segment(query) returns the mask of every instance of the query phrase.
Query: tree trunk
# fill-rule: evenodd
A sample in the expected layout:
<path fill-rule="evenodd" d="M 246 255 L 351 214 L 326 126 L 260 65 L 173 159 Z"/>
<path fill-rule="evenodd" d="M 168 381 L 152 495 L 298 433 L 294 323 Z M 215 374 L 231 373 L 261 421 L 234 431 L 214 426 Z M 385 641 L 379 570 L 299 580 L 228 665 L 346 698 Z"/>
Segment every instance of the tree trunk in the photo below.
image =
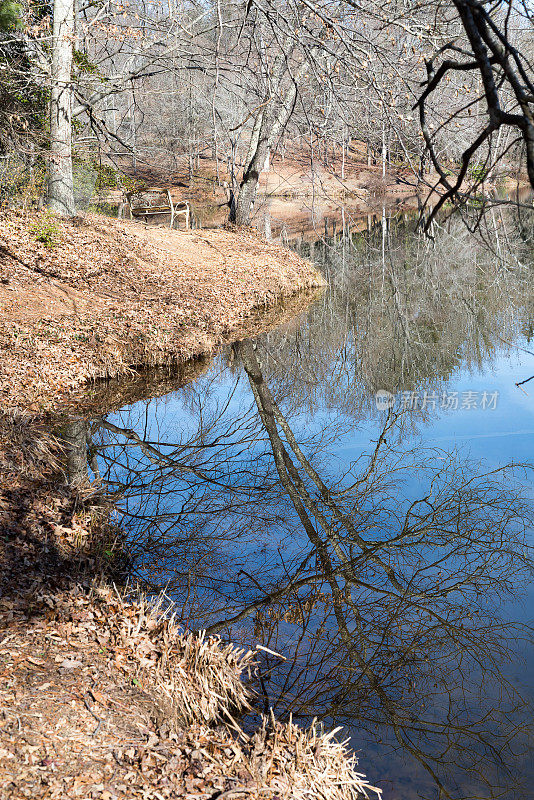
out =
<path fill-rule="evenodd" d="M 259 125 L 254 126 L 252 137 L 237 200 L 235 223 L 240 226 L 247 226 L 250 222 L 252 207 L 255 201 L 259 176 L 263 169 L 268 155 L 272 146 L 285 128 L 292 112 L 297 94 L 297 87 L 292 83 L 277 114 L 273 115 L 262 111 L 259 121 Z"/>
<path fill-rule="evenodd" d="M 248 225 L 250 221 L 251 209 L 255 199 L 259 177 L 268 149 L 267 131 L 269 126 L 268 119 L 266 125 L 266 113 L 263 108 L 255 120 L 252 132 L 237 200 L 231 208 L 230 220 L 240 226 Z"/>
<path fill-rule="evenodd" d="M 66 445 L 66 450 L 67 470 L 70 483 L 74 485 L 86 484 L 89 480 L 87 454 L 87 439 L 89 430 L 88 423 L 84 420 L 74 420 L 65 424 L 62 430 L 62 438 Z"/>
<path fill-rule="evenodd" d="M 382 149 L 381 153 L 382 169 L 382 177 L 385 177 L 386 173 L 387 149 L 385 129 L 384 123 L 382 126 Z"/>
<path fill-rule="evenodd" d="M 268 139 L 260 134 L 256 150 L 250 162 L 246 167 L 240 187 L 236 207 L 236 212 L 235 221 L 238 226 L 245 226 L 250 223 L 251 213 L 254 202 L 256 197 L 257 187 L 259 176 L 265 162 L 265 158 L 268 151 Z"/>
<path fill-rule="evenodd" d="M 74 28 L 74 7 L 73 0 L 54 0 L 52 56 L 51 74 L 52 78 L 50 105 L 50 151 L 47 196 L 47 205 L 51 210 L 64 216 L 73 216 L 75 212 L 72 167 L 71 119 L 72 111 L 72 97 L 71 74 Z"/>
<path fill-rule="evenodd" d="M 271 101 L 267 101 L 256 118 L 253 128 L 236 206 L 235 220 L 231 215 L 231 220 L 241 227 L 250 224 L 252 206 L 255 201 L 259 176 L 264 167 L 268 154 L 285 129 L 293 111 L 297 97 L 299 83 L 308 68 L 308 62 L 302 63 L 293 78 L 278 108 L 272 110 L 270 106 L 273 97 L 278 95 L 286 67 L 285 61 L 281 60 L 279 67 L 279 73 L 273 83 Z"/>

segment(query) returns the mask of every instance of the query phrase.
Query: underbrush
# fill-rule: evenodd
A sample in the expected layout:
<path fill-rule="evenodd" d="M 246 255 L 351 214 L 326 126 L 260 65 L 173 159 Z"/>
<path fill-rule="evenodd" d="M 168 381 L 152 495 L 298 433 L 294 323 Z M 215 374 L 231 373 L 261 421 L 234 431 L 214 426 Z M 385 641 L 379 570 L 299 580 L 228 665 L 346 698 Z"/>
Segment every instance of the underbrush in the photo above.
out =
<path fill-rule="evenodd" d="M 42 243 L 46 248 L 51 249 L 58 246 L 61 240 L 61 230 L 55 219 L 50 214 L 43 214 L 39 221 L 32 225 L 29 229 L 36 241 Z"/>

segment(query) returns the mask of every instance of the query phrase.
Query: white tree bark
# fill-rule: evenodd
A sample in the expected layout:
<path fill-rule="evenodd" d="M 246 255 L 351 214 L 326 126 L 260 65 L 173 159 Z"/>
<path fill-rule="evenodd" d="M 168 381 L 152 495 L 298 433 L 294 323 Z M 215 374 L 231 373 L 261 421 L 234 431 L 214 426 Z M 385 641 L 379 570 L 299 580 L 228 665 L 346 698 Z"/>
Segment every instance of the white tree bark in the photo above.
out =
<path fill-rule="evenodd" d="M 50 101 L 50 150 L 47 195 L 47 205 L 51 210 L 64 216 L 73 216 L 75 212 L 72 167 L 72 131 L 71 127 L 72 109 L 72 95 L 71 74 L 73 51 L 74 27 L 74 0 L 54 0 L 52 57 L 51 74 L 52 81 Z"/>
<path fill-rule="evenodd" d="M 238 226 L 245 226 L 250 224 L 251 212 L 256 196 L 259 175 L 265 167 L 267 157 L 276 142 L 288 123 L 294 107 L 298 92 L 299 84 L 308 68 L 308 62 L 304 61 L 297 70 L 276 109 L 272 109 L 267 102 L 256 117 L 254 124 L 237 201 L 235 219 L 231 213 L 230 217 L 231 221 L 235 221 Z M 272 97 L 278 96 L 281 91 L 282 80 L 287 73 L 286 59 L 280 59 L 273 69 L 272 82 Z"/>

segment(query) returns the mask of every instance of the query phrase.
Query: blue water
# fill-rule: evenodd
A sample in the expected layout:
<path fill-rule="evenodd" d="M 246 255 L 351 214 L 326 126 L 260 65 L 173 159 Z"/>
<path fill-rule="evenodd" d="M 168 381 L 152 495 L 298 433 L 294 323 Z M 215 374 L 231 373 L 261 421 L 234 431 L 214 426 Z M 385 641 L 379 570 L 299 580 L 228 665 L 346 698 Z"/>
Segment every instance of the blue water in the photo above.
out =
<path fill-rule="evenodd" d="M 307 506 L 312 524 L 325 543 L 345 597 L 340 602 L 347 627 L 344 639 L 327 570 L 280 481 L 266 429 L 259 416 L 240 347 L 224 350 L 197 380 L 157 399 L 139 401 L 106 417 L 118 430 L 95 429 L 93 440 L 104 479 L 122 494 L 120 522 L 130 534 L 134 576 L 154 592 L 165 590 L 175 601 L 185 627 L 206 627 L 245 645 L 263 643 L 288 658 L 261 657 L 264 680 L 258 705 L 273 706 L 282 717 L 291 711 L 304 725 L 317 715 L 326 725 L 344 724 L 364 772 L 391 798 L 532 798 L 532 699 L 534 663 L 531 634 L 534 612 L 529 545 L 533 546 L 531 463 L 534 438 L 534 380 L 520 388 L 515 384 L 534 375 L 534 346 L 531 339 L 531 245 L 513 237 L 514 220 L 510 221 L 510 251 L 497 259 L 478 239 L 469 240 L 461 227 L 443 230 L 443 251 L 434 250 L 406 225 L 320 244 L 314 254 L 331 287 L 298 319 L 256 339 L 255 353 L 265 384 L 309 462 L 379 556 L 401 574 L 408 600 L 391 587 L 383 568 L 362 555 L 351 533 L 339 526 L 278 424 L 278 432 L 315 505 L 342 537 L 338 547 Z M 424 498 L 447 498 L 446 510 L 401 546 L 394 543 L 411 503 Z M 365 474 L 388 413 L 377 408 L 376 391 L 392 391 L 398 416 L 391 424 L 368 482 L 348 494 L 346 490 Z M 407 587 L 418 585 L 428 593 L 422 601 L 412 599 Z M 343 572 L 340 551 L 351 560 L 353 581 Z M 410 392 L 419 398 L 419 408 L 402 408 Z M 132 430 L 156 452 L 144 450 L 127 433 Z M 298 588 L 272 595 L 302 577 Z M 453 408 L 440 408 L 444 394 Z M 524 626 L 506 630 L 507 621 Z M 307 256 L 306 245 L 293 244 Z M 415 509 L 429 509 L 427 499 Z"/>

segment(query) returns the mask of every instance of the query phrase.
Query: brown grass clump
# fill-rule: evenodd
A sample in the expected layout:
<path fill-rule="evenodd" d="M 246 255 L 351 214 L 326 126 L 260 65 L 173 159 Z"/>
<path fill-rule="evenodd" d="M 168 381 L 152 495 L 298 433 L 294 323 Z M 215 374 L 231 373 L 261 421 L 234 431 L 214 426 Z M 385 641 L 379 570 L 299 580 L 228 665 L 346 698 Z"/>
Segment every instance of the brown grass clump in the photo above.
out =
<path fill-rule="evenodd" d="M 149 686 L 163 718 L 174 728 L 195 723 L 209 724 L 217 720 L 232 720 L 232 713 L 240 713 L 249 709 L 248 694 L 241 677 L 251 664 L 252 652 L 240 650 L 229 644 L 223 645 L 218 637 L 206 637 L 204 631 L 198 634 L 186 633 L 176 622 L 171 605 L 163 611 L 162 602 L 148 603 L 142 599 L 127 604 L 117 596 L 110 601 L 110 590 L 100 590 L 99 595 L 107 598 L 102 607 L 112 642 L 123 649 L 134 666 L 131 673 L 144 686 Z"/>
<path fill-rule="evenodd" d="M 9 480 L 25 475 L 41 475 L 53 473 L 60 471 L 60 452 L 57 441 L 49 432 L 48 427 L 42 422 L 37 422 L 34 416 L 20 412 L 10 414 L 0 413 L 0 475 L 6 486 Z"/>
<path fill-rule="evenodd" d="M 257 733 L 249 737 L 241 732 L 231 717 L 248 708 L 249 694 L 241 678 L 252 663 L 252 652 L 239 651 L 214 637 L 197 636 L 180 630 L 171 616 L 139 599 L 128 602 L 110 588 L 84 589 L 79 585 L 51 594 L 35 586 L 31 604 L 13 607 L 6 596 L 0 602 L 0 657 L 8 680 L 0 682 L 0 796 L 1 800 L 95 798 L 102 800 L 213 800 L 217 798 L 354 800 L 381 794 L 356 769 L 356 760 L 346 746 L 314 724 L 307 730 L 266 717 Z"/>
<path fill-rule="evenodd" d="M 281 797 L 293 800 L 307 800 L 311 798 L 322 798 L 326 800 L 352 800 L 373 795 L 381 798 L 381 790 L 371 785 L 363 774 L 357 771 L 357 758 L 350 751 L 346 742 L 339 742 L 335 737 L 341 728 L 328 732 L 315 722 L 306 731 L 291 722 L 286 724 L 278 723 L 271 714 L 271 719 L 264 719 L 262 727 L 250 740 L 251 751 L 249 757 L 252 771 L 261 776 L 260 782 Z"/>

